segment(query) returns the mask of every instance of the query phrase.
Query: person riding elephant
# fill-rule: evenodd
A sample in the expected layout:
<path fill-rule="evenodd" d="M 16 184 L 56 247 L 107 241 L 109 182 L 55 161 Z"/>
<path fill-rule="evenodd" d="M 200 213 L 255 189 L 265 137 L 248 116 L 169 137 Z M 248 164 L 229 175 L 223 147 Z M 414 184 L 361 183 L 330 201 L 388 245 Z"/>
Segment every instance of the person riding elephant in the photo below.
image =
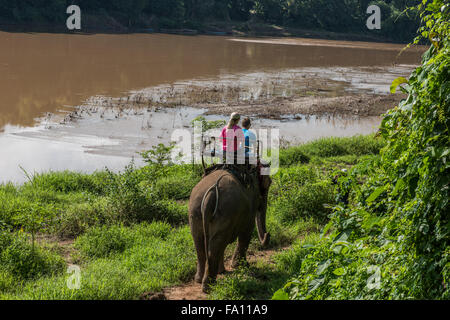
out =
<path fill-rule="evenodd" d="M 203 291 L 207 292 L 211 283 L 215 281 L 217 274 L 224 270 L 224 252 L 228 244 L 238 239 L 237 246 L 233 256 L 232 264 L 233 268 L 240 263 L 246 261 L 246 254 L 256 222 L 259 239 L 263 247 L 268 245 L 270 235 L 266 230 L 266 215 L 268 194 L 271 183 L 271 176 L 255 173 L 247 187 L 233 174 L 227 170 L 219 169 L 207 175 L 196 185 L 192 191 L 189 202 L 189 222 L 197 254 L 197 271 L 195 277 L 195 281 L 202 284 Z"/>
<path fill-rule="evenodd" d="M 255 134 L 255 133 L 250 130 L 251 125 L 251 121 L 249 117 L 246 117 L 242 120 L 242 124 L 245 142 L 245 162 L 247 165 L 251 163 L 256 162 L 255 154 L 256 150 L 257 138 Z"/>
<path fill-rule="evenodd" d="M 230 117 L 228 124 L 222 129 L 220 136 L 222 140 L 223 162 L 230 164 L 238 164 L 239 162 L 243 163 L 244 155 L 243 157 L 244 145 L 244 134 L 242 130 L 238 125 L 240 120 L 240 116 L 237 112 L 233 112 Z M 242 160 L 238 162 L 238 158 L 242 158 Z M 240 152 L 242 155 L 239 156 Z"/>

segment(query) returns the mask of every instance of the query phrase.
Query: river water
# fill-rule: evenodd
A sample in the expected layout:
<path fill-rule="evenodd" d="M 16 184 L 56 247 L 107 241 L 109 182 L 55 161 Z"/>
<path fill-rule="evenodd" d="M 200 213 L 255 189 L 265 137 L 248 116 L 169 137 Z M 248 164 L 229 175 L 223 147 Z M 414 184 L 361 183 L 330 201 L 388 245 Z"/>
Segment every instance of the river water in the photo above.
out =
<path fill-rule="evenodd" d="M 303 39 L 236 39 L 227 37 L 166 35 L 162 34 L 94 35 L 14 33 L 0 32 L 0 183 L 5 181 L 22 182 L 25 178 L 19 166 L 30 172 L 67 169 L 90 172 L 107 166 L 113 169 L 123 168 L 138 151 L 160 142 L 167 142 L 170 138 L 167 122 L 171 119 L 171 128 L 188 126 L 193 117 L 201 115 L 204 110 L 191 108 L 187 105 L 182 109 L 166 110 L 156 115 L 153 110 L 131 114 L 118 120 L 113 114 L 100 117 L 96 116 L 68 124 L 53 123 L 49 125 L 45 120 L 48 113 L 65 114 L 95 97 L 121 98 L 132 93 L 175 84 L 196 82 L 210 83 L 227 79 L 235 84 L 245 80 L 246 85 L 258 82 L 251 77 L 267 79 L 265 85 L 274 83 L 288 73 L 297 79 L 302 74 L 308 79 L 325 79 L 324 86 L 333 86 L 332 95 L 340 95 L 342 90 L 353 93 L 363 89 L 386 95 L 390 82 L 398 75 L 407 75 L 420 60 L 424 48 L 414 48 L 399 55 L 402 45 L 373 43 Z M 345 135 L 374 132 L 380 118 L 348 119 L 313 119 L 284 121 L 282 126 L 292 141 L 302 142 L 330 134 Z M 258 120 L 260 124 L 275 127 L 282 122 Z M 144 129 L 142 124 L 146 116 L 156 123 Z M 291 89 L 298 84 L 290 80 Z M 177 120 L 177 114 L 187 114 Z"/>

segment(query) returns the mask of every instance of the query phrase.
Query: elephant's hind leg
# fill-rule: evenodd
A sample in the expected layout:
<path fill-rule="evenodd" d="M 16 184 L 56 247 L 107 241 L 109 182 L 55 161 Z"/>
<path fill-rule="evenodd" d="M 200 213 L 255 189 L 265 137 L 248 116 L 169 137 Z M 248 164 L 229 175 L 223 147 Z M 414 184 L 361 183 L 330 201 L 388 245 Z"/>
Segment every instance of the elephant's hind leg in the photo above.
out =
<path fill-rule="evenodd" d="M 225 249 L 222 254 L 219 258 L 218 274 L 226 273 L 225 272 L 226 270 L 224 264 L 224 253 Z"/>
<path fill-rule="evenodd" d="M 197 228 L 198 223 L 196 224 L 191 224 L 191 226 L 192 234 L 197 254 L 197 271 L 194 280 L 198 283 L 202 283 L 203 277 L 204 277 L 206 261 L 206 256 L 204 242 L 204 236 L 203 231 L 201 228 Z"/>
<path fill-rule="evenodd" d="M 246 253 L 250 243 L 252 233 L 250 232 L 246 232 L 239 235 L 237 245 L 233 255 L 232 262 L 232 267 L 235 268 L 239 266 L 239 265 L 243 265 L 247 264 L 246 257 Z"/>
<path fill-rule="evenodd" d="M 219 272 L 219 268 L 222 263 L 223 265 L 223 258 L 226 245 L 225 241 L 220 240 L 212 238 L 214 239 L 210 243 L 208 261 L 207 261 L 204 275 L 202 285 L 203 292 L 209 292 L 210 288 L 210 285 L 214 283 Z"/>
<path fill-rule="evenodd" d="M 202 283 L 203 278 L 205 273 L 206 259 L 205 249 L 204 248 L 202 244 L 203 242 L 203 237 L 201 237 L 202 239 L 198 241 L 199 245 L 196 244 L 197 256 L 197 271 L 194 280 L 198 283 Z"/>

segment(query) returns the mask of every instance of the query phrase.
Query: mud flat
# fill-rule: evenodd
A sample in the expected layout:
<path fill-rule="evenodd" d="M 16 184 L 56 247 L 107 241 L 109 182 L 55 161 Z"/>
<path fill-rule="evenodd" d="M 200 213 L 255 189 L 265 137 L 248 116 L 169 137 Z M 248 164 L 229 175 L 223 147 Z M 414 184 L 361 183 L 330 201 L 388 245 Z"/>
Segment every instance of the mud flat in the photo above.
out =
<path fill-rule="evenodd" d="M 347 116 L 351 115 L 366 116 L 378 116 L 395 106 L 404 96 L 400 94 L 393 95 L 389 93 L 389 88 L 392 81 L 399 76 L 406 76 L 414 69 L 414 65 L 399 65 L 388 67 L 366 67 L 312 68 L 292 69 L 274 72 L 269 71 L 239 74 L 230 74 L 211 79 L 201 79 L 176 82 L 169 85 L 161 85 L 131 92 L 126 96 L 118 98 L 102 96 L 96 96 L 89 99 L 72 113 L 68 114 L 65 120 L 69 122 L 81 112 L 91 112 L 96 110 L 100 107 L 107 108 L 132 109 L 138 110 L 144 108 L 169 108 L 186 106 L 194 108 L 207 109 L 206 114 L 215 114 L 228 115 L 234 111 L 261 118 L 282 119 L 284 115 L 302 114 L 324 116 Z"/>

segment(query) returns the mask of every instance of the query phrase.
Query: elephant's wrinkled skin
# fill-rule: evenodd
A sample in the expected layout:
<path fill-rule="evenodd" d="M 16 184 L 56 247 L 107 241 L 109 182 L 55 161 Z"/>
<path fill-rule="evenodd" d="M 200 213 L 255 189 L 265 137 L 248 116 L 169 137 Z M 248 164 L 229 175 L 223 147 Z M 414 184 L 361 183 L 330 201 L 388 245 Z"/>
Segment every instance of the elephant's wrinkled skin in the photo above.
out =
<path fill-rule="evenodd" d="M 264 247 L 268 244 L 270 235 L 266 232 L 266 220 L 267 196 L 271 181 L 270 176 L 262 176 L 260 182 L 256 177 L 249 188 L 245 188 L 234 175 L 224 170 L 217 170 L 203 178 L 194 188 L 191 194 L 189 204 L 189 222 L 197 253 L 197 272 L 195 276 L 195 281 L 203 284 L 203 291 L 207 291 L 211 282 L 215 281 L 217 274 L 224 271 L 224 252 L 227 245 L 233 242 L 238 238 L 238 243 L 233 256 L 232 266 L 234 267 L 241 262 L 245 262 L 246 254 L 256 222 L 259 240 Z M 216 204 L 216 196 L 218 190 L 218 201 Z M 217 184 L 217 189 L 213 186 Z"/>

